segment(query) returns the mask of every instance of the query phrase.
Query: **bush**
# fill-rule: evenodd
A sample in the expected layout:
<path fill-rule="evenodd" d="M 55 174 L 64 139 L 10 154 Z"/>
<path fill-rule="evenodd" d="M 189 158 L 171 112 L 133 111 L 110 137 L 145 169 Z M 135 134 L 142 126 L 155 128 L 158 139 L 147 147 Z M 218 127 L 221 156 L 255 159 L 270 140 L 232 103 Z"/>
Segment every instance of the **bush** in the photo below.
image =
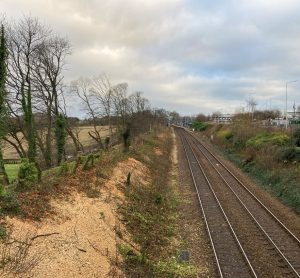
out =
<path fill-rule="evenodd" d="M 221 130 L 217 132 L 217 135 L 216 133 L 217 138 L 221 139 L 225 140 L 223 139 L 227 140 L 231 139 L 233 136 L 233 135 L 232 131 L 227 129 L 228 130 Z"/>
<path fill-rule="evenodd" d="M 209 126 L 209 124 L 205 122 L 202 122 L 196 121 L 192 123 L 192 128 L 196 131 L 205 131 Z"/>
<path fill-rule="evenodd" d="M 300 147 L 300 128 L 297 128 L 293 133 L 292 140 L 293 138 L 293 144 L 298 147 Z"/>
<path fill-rule="evenodd" d="M 21 190 L 28 189 L 30 185 L 31 185 L 35 182 L 38 181 L 38 171 L 36 167 L 35 163 L 32 163 L 27 160 L 25 160 L 21 165 L 19 169 L 18 176 L 18 178 L 17 189 Z"/>
<path fill-rule="evenodd" d="M 285 147 L 287 148 L 283 148 L 279 149 L 276 155 L 279 160 L 285 161 L 300 161 L 300 148 L 294 147 Z"/>
<path fill-rule="evenodd" d="M 67 175 L 69 172 L 69 164 L 67 162 L 63 162 L 65 163 L 62 163 L 59 169 L 59 175 Z"/>
<path fill-rule="evenodd" d="M 8 191 L 6 192 L 0 196 L 0 215 L 12 215 L 19 214 L 20 212 L 20 206 L 19 202 L 15 193 L 11 191 Z"/>
<path fill-rule="evenodd" d="M 261 148 L 265 146 L 266 145 L 270 145 L 285 146 L 289 141 L 289 136 L 283 133 L 261 133 L 250 139 L 246 142 L 246 146 L 248 147 Z"/>

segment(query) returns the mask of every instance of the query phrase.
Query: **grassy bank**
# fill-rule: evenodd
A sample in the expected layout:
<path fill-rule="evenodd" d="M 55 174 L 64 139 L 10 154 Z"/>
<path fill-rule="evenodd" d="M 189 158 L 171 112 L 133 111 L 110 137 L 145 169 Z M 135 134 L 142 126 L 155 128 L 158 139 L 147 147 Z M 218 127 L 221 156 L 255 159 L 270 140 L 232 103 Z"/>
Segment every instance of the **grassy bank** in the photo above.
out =
<path fill-rule="evenodd" d="M 128 152 L 124 152 L 122 146 L 94 154 L 94 160 L 87 165 L 88 156 L 82 158 L 77 168 L 75 162 L 63 164 L 62 166 L 43 172 L 43 178 L 40 183 L 27 181 L 24 187 L 18 188 L 18 179 L 0 194 L 0 237 L 5 237 L 6 227 L 4 221 L 6 215 L 16 216 L 30 220 L 38 221 L 52 213 L 51 200 L 55 198 L 67 198 L 73 189 L 84 193 L 91 198 L 99 197 L 100 189 L 110 178 L 114 169 L 118 163 L 134 159 L 145 167 L 145 182 L 139 182 L 131 177 L 131 173 L 128 173 L 127 180 L 120 187 L 124 194 L 124 199 L 119 208 L 119 216 L 125 227 L 124 238 L 121 231 L 116 228 L 116 236 L 122 239 L 118 247 L 119 253 L 123 255 L 122 268 L 127 277 L 162 277 L 195 277 L 197 272 L 196 268 L 179 260 L 180 247 L 182 246 L 178 226 L 178 206 L 180 201 L 177 191 L 177 185 L 172 174 L 173 166 L 171 158 L 171 154 L 174 143 L 170 129 L 163 129 L 137 137 L 133 142 Z"/>
<path fill-rule="evenodd" d="M 55 198 L 63 198 L 68 195 L 71 190 L 75 189 L 83 192 L 92 197 L 98 194 L 97 189 L 93 188 L 92 184 L 92 180 L 95 176 L 105 182 L 109 177 L 113 169 L 118 162 L 126 158 L 127 154 L 123 152 L 122 148 L 117 147 L 106 151 L 101 151 L 92 155 L 82 156 L 78 162 L 74 162 L 65 163 L 58 167 L 52 168 L 43 172 L 43 177 L 41 182 L 36 182 L 36 172 L 29 173 L 29 177 L 33 176 L 32 180 L 21 181 L 17 178 L 8 186 L 4 187 L 0 193 L 0 223 L 5 216 L 10 215 L 29 219 L 38 220 L 51 213 L 50 199 Z M 21 164 L 14 164 L 7 169 L 11 169 L 10 179 L 13 173 L 17 172 Z M 87 163 L 88 158 L 92 156 L 93 159 Z"/>
<path fill-rule="evenodd" d="M 283 203 L 293 209 L 295 212 L 300 213 L 300 170 L 299 131 L 294 129 L 289 131 L 274 129 L 249 122 L 239 122 L 229 125 L 216 125 L 200 133 L 206 136 L 215 145 L 232 161 L 259 184 L 262 187 L 279 199 Z"/>
<path fill-rule="evenodd" d="M 278 198 L 281 202 L 290 207 L 296 212 L 300 214 L 300 199 L 299 180 L 297 176 L 293 171 L 288 168 L 282 169 L 280 171 L 276 171 L 262 168 L 258 166 L 254 163 L 245 164 L 241 157 L 234 153 L 224 152 L 225 156 L 233 162 L 253 179 L 258 184 L 273 195 Z"/>
<path fill-rule="evenodd" d="M 119 208 L 123 221 L 133 240 L 133 245 L 120 245 L 119 249 L 124 258 L 124 271 L 128 277 L 195 277 L 196 273 L 196 269 L 192 266 L 185 263 L 181 263 L 178 259 L 178 251 L 179 245 L 177 224 L 178 218 L 177 212 L 179 199 L 176 190 L 176 186 L 172 183 L 170 179 L 172 163 L 171 156 L 173 141 L 170 130 L 157 133 L 141 137 L 138 145 L 134 146 L 130 154 L 133 157 L 144 164 L 149 170 L 149 184 L 144 184 L 133 182 L 128 182 L 124 191 L 125 197 L 125 203 Z"/>

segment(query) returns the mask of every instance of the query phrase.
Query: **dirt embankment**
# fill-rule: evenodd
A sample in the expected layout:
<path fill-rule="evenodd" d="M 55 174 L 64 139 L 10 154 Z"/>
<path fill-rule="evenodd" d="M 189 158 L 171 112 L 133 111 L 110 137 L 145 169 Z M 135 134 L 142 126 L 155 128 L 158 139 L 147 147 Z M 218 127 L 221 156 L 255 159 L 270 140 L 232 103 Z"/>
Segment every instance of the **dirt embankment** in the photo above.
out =
<path fill-rule="evenodd" d="M 131 171 L 131 178 L 143 183 L 147 183 L 147 170 L 143 164 L 132 158 L 130 158 L 122 162 L 119 162 L 113 171 L 111 178 L 101 185 L 94 180 L 94 187 L 98 192 L 97 196 L 90 198 L 83 192 L 78 192 L 75 186 L 73 191 L 64 199 L 56 199 L 51 201 L 51 205 L 54 213 L 38 222 L 29 221 L 25 221 L 15 218 L 7 218 L 7 222 L 12 228 L 12 238 L 18 241 L 26 241 L 31 243 L 30 248 L 24 248 L 24 251 L 28 252 L 23 261 L 11 266 L 20 272 L 19 277 L 100 277 L 124 277 L 118 266 L 121 259 L 117 251 L 117 246 L 122 240 L 118 237 L 120 230 L 124 231 L 118 218 L 117 211 L 118 204 L 123 201 L 123 197 L 122 188 L 126 182 L 127 174 Z M 14 275 L 7 275 L 7 277 L 17 277 Z M 14 254 L 15 250 L 10 250 L 11 254 Z M 122 238 L 127 237 L 123 233 Z"/>

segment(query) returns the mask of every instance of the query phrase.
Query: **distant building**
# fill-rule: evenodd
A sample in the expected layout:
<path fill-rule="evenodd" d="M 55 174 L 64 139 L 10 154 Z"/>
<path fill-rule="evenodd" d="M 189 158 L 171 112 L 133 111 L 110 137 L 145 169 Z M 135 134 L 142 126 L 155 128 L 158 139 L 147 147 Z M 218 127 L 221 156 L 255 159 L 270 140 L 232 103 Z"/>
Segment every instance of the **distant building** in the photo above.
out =
<path fill-rule="evenodd" d="M 287 112 L 288 119 L 300 119 L 300 112 L 298 111 L 295 111 L 291 112 Z"/>
<path fill-rule="evenodd" d="M 269 120 L 269 124 L 275 126 L 285 126 L 286 124 L 286 120 L 287 122 L 288 120 L 288 125 L 293 124 L 299 124 L 300 118 L 300 112 L 296 111 L 294 113 L 294 111 L 292 112 L 287 112 L 287 121 L 285 118 L 285 117 L 278 118 L 272 119 Z"/>
<path fill-rule="evenodd" d="M 233 115 L 228 113 L 223 113 L 225 114 L 214 114 L 210 116 L 210 121 L 212 121 L 216 123 L 223 124 L 227 124 L 232 122 Z"/>

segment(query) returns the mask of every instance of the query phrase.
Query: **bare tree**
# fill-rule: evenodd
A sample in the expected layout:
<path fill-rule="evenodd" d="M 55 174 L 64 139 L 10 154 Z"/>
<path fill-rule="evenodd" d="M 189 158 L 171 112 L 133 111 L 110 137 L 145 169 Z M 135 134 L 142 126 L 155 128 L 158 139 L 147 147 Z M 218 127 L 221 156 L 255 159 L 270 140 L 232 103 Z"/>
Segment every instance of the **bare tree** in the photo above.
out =
<path fill-rule="evenodd" d="M 44 40 L 47 33 L 47 29 L 39 23 L 37 19 L 29 17 L 25 17 L 18 22 L 11 25 L 9 29 L 8 46 L 9 51 L 8 68 L 8 86 L 12 93 L 13 100 L 10 106 L 12 115 L 18 115 L 18 105 L 24 116 L 24 121 L 25 123 L 23 132 L 28 144 L 28 150 L 27 155 L 30 161 L 36 162 L 36 130 L 34 125 L 33 108 L 33 93 L 35 89 L 33 79 L 33 66 L 38 50 L 39 46 Z"/>
<path fill-rule="evenodd" d="M 39 146 L 43 154 L 48 167 L 52 165 L 52 139 L 53 121 L 55 121 L 55 132 L 59 128 L 58 121 L 60 113 L 59 108 L 59 95 L 62 88 L 63 76 L 62 71 L 65 64 L 66 56 L 70 54 L 70 46 L 68 40 L 57 36 L 51 37 L 50 36 L 40 44 L 37 51 L 37 56 L 34 62 L 33 71 L 35 86 L 37 89 L 35 93 L 38 105 L 37 110 L 42 110 L 42 113 L 46 115 L 46 122 L 47 130 L 39 129 L 38 138 Z M 58 138 L 56 138 L 57 156 L 59 156 L 59 152 L 58 148 L 59 142 Z M 57 157 L 58 165 L 61 160 Z M 45 133 L 45 139 L 42 138 L 43 133 Z"/>
<path fill-rule="evenodd" d="M 71 83 L 71 90 L 77 95 L 84 105 L 84 109 L 86 112 L 87 116 L 91 119 L 93 127 L 93 131 L 91 131 L 88 133 L 91 138 L 95 140 L 101 149 L 104 147 L 100 133 L 100 129 L 98 128 L 97 115 L 97 108 L 95 105 L 95 100 L 94 96 L 90 93 L 91 89 L 91 80 L 88 78 L 81 78 Z"/>
<path fill-rule="evenodd" d="M 79 119 L 76 119 L 75 123 L 73 120 L 75 118 L 71 118 L 67 116 L 67 108 L 65 95 L 63 92 L 61 95 L 62 102 L 61 100 L 61 106 L 60 108 L 66 120 L 66 130 L 68 134 L 71 138 L 75 147 L 76 153 L 77 156 L 78 152 L 83 151 L 83 146 L 79 138 L 80 129 L 78 125 Z"/>
<path fill-rule="evenodd" d="M 112 129 L 112 125 L 111 121 L 113 105 L 113 90 L 109 79 L 107 75 L 103 74 L 92 78 L 91 83 L 91 87 L 90 91 L 97 101 L 98 106 L 98 110 L 97 112 L 99 117 L 106 117 L 107 119 L 109 130 L 109 136 L 111 139 L 113 133 Z"/>
<path fill-rule="evenodd" d="M 113 101 L 115 114 L 118 120 L 118 122 L 117 126 L 119 131 L 124 132 L 127 127 L 127 122 L 126 122 L 129 110 L 129 102 L 127 96 L 128 83 L 121 83 L 116 85 L 113 88 Z"/>
<path fill-rule="evenodd" d="M 139 91 L 136 92 L 132 94 L 128 97 L 129 105 L 132 114 L 133 113 L 139 113 L 150 109 L 149 100 L 143 97 L 143 93 Z"/>

